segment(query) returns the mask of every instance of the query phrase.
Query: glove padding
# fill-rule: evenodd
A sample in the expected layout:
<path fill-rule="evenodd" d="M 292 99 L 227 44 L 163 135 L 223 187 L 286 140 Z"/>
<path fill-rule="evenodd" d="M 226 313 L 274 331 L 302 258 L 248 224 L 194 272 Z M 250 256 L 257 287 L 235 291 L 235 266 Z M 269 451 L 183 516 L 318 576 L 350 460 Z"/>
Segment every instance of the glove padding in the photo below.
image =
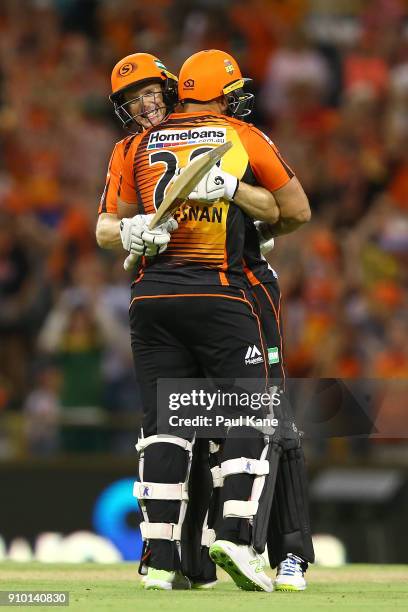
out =
<path fill-rule="evenodd" d="M 271 251 L 274 247 L 274 237 L 271 236 L 268 229 L 268 225 L 264 222 L 259 221 L 255 221 L 254 224 L 256 228 L 258 235 L 260 247 L 261 254 L 264 256 Z"/>
<path fill-rule="evenodd" d="M 171 217 L 165 222 L 157 227 L 153 231 L 148 229 L 149 224 L 154 215 L 150 214 L 148 215 L 137 215 L 129 219 L 122 219 L 120 227 L 120 231 L 123 247 L 133 255 L 137 257 L 145 256 L 150 257 L 156 256 L 166 250 L 170 237 L 170 232 L 175 231 L 178 226 L 177 221 Z"/>
<path fill-rule="evenodd" d="M 148 227 L 153 215 L 146 215 L 147 221 L 145 228 L 142 232 L 141 237 L 145 246 L 144 256 L 151 257 L 160 254 L 165 251 L 171 238 L 170 233 L 174 231 L 178 228 L 178 222 L 172 217 L 171 217 L 151 231 Z"/>
<path fill-rule="evenodd" d="M 131 218 L 125 218 L 120 221 L 120 234 L 124 250 L 134 253 L 142 254 L 144 246 L 141 234 L 145 226 L 145 215 L 137 215 Z"/>
<path fill-rule="evenodd" d="M 211 202 L 223 198 L 230 200 L 233 200 L 239 185 L 239 180 L 234 176 L 222 170 L 217 166 L 213 166 L 208 172 L 200 181 L 187 198 L 191 200 L 209 201 Z"/>

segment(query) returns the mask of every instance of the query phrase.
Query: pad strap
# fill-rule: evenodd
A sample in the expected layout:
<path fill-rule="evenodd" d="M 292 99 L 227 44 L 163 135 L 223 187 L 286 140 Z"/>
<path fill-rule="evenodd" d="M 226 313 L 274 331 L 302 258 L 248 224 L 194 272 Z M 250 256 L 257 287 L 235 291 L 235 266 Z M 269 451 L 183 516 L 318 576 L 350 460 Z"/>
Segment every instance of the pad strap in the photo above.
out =
<path fill-rule="evenodd" d="M 133 494 L 137 499 L 152 500 L 188 500 L 188 491 L 186 483 L 178 483 L 170 484 L 146 482 L 139 482 L 137 481 L 134 483 Z"/>
<path fill-rule="evenodd" d="M 223 518 L 245 518 L 249 519 L 256 515 L 258 508 L 258 501 L 253 501 L 229 500 L 224 502 L 223 511 Z"/>
<path fill-rule="evenodd" d="M 263 476 L 269 473 L 269 462 L 263 458 L 259 460 L 250 458 L 241 457 L 222 462 L 221 467 L 221 473 L 223 478 L 231 475 L 244 473 L 257 476 Z"/>
<path fill-rule="evenodd" d="M 153 523 L 141 522 L 140 527 L 143 539 L 161 539 L 173 541 L 180 541 L 181 537 L 181 525 L 176 524 L 172 523 Z"/>
<path fill-rule="evenodd" d="M 155 443 L 171 443 L 176 445 L 180 447 L 189 452 L 191 452 L 193 447 L 193 443 L 185 439 L 176 436 L 160 435 L 154 435 L 144 438 L 140 438 L 136 445 L 136 450 L 139 451 L 144 450 L 148 446 Z"/>

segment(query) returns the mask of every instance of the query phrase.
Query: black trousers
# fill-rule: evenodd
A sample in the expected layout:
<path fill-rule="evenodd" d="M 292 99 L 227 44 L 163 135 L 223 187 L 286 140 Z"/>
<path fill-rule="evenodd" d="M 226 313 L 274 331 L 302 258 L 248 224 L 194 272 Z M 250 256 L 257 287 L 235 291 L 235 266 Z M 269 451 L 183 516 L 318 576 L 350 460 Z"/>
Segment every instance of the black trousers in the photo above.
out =
<path fill-rule="evenodd" d="M 134 285 L 130 310 L 131 341 L 134 361 L 140 384 L 144 409 L 143 426 L 145 436 L 156 433 L 156 388 L 158 378 L 253 378 L 266 380 L 268 374 L 267 357 L 259 319 L 250 300 L 244 291 L 230 287 L 206 286 L 195 287 L 147 282 Z M 247 364 L 245 358 L 249 347 L 257 346 L 262 356 L 262 362 Z"/>
<path fill-rule="evenodd" d="M 206 286 L 195 287 L 143 281 L 133 286 L 130 314 L 132 349 L 143 401 L 143 432 L 145 437 L 156 434 L 157 428 L 157 379 L 162 378 L 254 378 L 267 383 L 268 373 L 267 354 L 259 320 L 252 303 L 243 290 L 230 287 Z M 143 479 L 148 482 L 182 483 L 186 477 L 186 452 L 172 444 L 159 443 L 147 447 L 145 451 Z M 179 569 L 179 562 L 173 542 L 162 540 L 151 540 L 148 564 L 159 569 Z M 152 500 L 146 503 L 149 522 L 178 523 L 179 502 Z M 244 456 L 259 456 L 260 439 L 243 437 L 227 439 L 224 448 L 224 455 L 229 458 Z M 238 488 L 235 475 L 229 478 L 230 483 L 223 490 L 224 501 L 228 499 L 247 500 L 251 492 L 253 477 L 245 474 Z M 239 533 L 240 519 L 225 519 L 222 523 L 222 529 L 230 534 L 230 539 Z M 255 346 L 263 359 L 247 360 L 248 349 Z"/>
<path fill-rule="evenodd" d="M 280 461 L 268 532 L 268 547 L 270 563 L 273 568 L 285 559 L 288 553 L 296 554 L 303 558 L 305 562 L 314 562 L 314 554 L 308 505 L 308 488 L 305 459 L 303 450 L 299 442 L 299 447 L 284 450 Z M 280 382 L 281 388 L 285 388 L 284 350 L 283 343 L 281 307 L 281 294 L 278 282 L 271 274 L 271 280 L 266 283 L 253 286 L 250 291 L 260 320 L 268 351 L 270 379 Z"/>
<path fill-rule="evenodd" d="M 278 281 L 270 275 L 274 279 L 267 283 L 252 286 L 250 290 L 250 294 L 254 302 L 255 309 L 260 320 L 265 341 L 267 346 L 270 378 L 280 380 L 283 386 L 285 378 L 284 363 L 284 354 L 281 311 L 281 294 Z"/>

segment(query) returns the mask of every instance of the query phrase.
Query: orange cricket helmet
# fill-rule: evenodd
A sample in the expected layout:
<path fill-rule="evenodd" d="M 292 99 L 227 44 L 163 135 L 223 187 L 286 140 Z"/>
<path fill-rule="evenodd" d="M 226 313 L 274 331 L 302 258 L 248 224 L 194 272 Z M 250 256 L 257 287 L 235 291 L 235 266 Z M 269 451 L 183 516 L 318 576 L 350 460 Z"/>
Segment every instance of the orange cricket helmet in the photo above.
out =
<path fill-rule="evenodd" d="M 254 98 L 253 94 L 243 92 L 243 86 L 252 79 L 243 78 L 238 64 L 234 58 L 226 52 L 214 49 L 201 51 L 194 54 L 186 60 L 180 70 L 178 84 L 179 101 L 205 102 L 213 100 L 222 96 L 226 97 L 230 114 L 237 117 L 245 117 L 251 113 Z"/>
<path fill-rule="evenodd" d="M 162 85 L 163 99 L 168 112 L 171 112 L 178 100 L 177 95 L 177 77 L 167 70 L 164 64 L 156 57 L 147 53 L 135 53 L 122 58 L 114 67 L 111 76 L 112 94 L 108 97 L 114 105 L 115 112 L 126 128 L 135 119 L 126 108 L 127 102 L 125 102 L 123 95 L 125 91 L 133 87 L 152 82 L 158 82 Z"/>

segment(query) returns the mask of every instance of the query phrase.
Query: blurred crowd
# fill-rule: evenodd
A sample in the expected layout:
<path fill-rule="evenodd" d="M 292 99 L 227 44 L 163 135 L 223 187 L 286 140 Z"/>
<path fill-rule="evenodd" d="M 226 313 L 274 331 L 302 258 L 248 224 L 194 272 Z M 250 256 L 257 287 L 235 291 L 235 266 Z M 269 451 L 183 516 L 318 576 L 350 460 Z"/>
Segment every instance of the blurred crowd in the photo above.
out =
<path fill-rule="evenodd" d="M 55 452 L 60 442 L 56 433 L 62 413 L 86 408 L 96 421 L 99 409 L 114 415 L 132 414 L 140 408 L 137 383 L 132 370 L 127 317 L 130 278 L 122 271 L 123 254 L 99 251 L 94 238 L 97 208 L 113 143 L 123 137 L 108 100 L 111 68 L 123 56 L 136 51 L 153 52 L 175 73 L 187 56 L 203 48 L 221 48 L 237 57 L 244 74 L 252 77 L 257 106 L 251 120 L 271 137 L 295 171 L 310 198 L 313 221 L 297 233 L 279 238 L 268 258 L 282 284 L 287 373 L 292 377 L 408 378 L 407 252 L 408 248 L 408 4 L 406 0 L 168 0 L 5 0 L 0 3 L 0 452 L 1 456 L 1 419 L 6 411 L 24 411 L 29 449 L 33 452 Z"/>

